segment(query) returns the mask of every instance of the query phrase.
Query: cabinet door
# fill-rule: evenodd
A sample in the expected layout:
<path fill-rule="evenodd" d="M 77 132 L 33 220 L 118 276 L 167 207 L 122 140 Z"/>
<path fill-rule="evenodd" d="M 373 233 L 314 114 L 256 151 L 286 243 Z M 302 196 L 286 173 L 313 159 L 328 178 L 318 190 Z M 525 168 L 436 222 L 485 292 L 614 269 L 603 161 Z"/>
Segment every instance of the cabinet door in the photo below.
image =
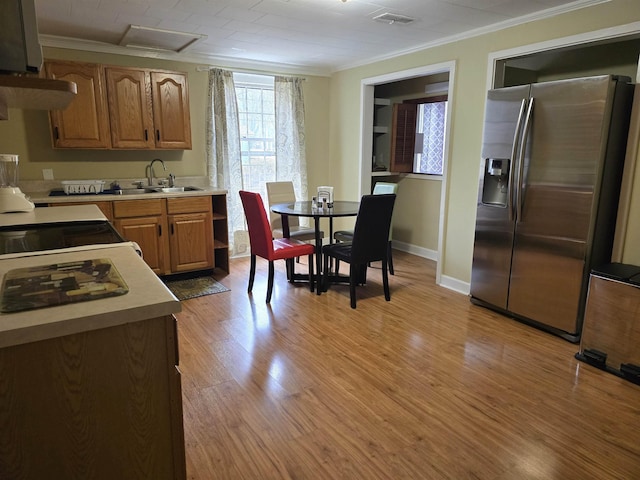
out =
<path fill-rule="evenodd" d="M 107 149 L 111 146 L 110 141 L 109 124 L 103 78 L 103 70 L 100 65 L 72 62 L 47 62 L 44 67 L 48 78 L 70 81 L 77 85 L 77 95 L 65 110 L 50 110 L 50 118 L 52 134 L 52 141 L 54 148 L 98 148 Z"/>
<path fill-rule="evenodd" d="M 0 405 L 0 477 L 4 480 L 77 479 L 182 480 L 186 478 L 181 382 L 177 364 L 177 345 L 175 317 L 170 316 L 119 325 L 0 349 L 0 371 L 2 398 Z"/>
<path fill-rule="evenodd" d="M 393 108 L 392 129 L 390 172 L 412 173 L 413 167 L 415 153 L 415 146 L 417 111 L 417 104 L 394 104 Z"/>
<path fill-rule="evenodd" d="M 107 67 L 105 73 L 107 88 L 109 114 L 111 125 L 111 140 L 113 148 L 134 149 L 154 148 L 155 144 L 154 140 L 153 119 L 151 101 L 151 86 L 148 72 L 136 69 Z"/>
<path fill-rule="evenodd" d="M 159 275 L 163 275 L 167 273 L 165 263 L 165 244 L 166 228 L 164 227 L 163 217 L 159 216 L 155 217 L 145 217 L 118 219 L 114 220 L 114 226 L 125 239 L 136 242 L 142 250 L 144 260 L 155 273 Z"/>
<path fill-rule="evenodd" d="M 211 213 L 194 213 L 192 214 L 169 215 L 171 263 L 171 272 L 177 272 L 209 268 L 213 268 L 213 230 Z"/>
<path fill-rule="evenodd" d="M 186 74 L 165 72 L 152 72 L 151 77 L 153 104 L 153 115 L 155 131 L 155 142 L 156 148 L 173 149 L 192 149 L 191 137 L 189 99 Z"/>

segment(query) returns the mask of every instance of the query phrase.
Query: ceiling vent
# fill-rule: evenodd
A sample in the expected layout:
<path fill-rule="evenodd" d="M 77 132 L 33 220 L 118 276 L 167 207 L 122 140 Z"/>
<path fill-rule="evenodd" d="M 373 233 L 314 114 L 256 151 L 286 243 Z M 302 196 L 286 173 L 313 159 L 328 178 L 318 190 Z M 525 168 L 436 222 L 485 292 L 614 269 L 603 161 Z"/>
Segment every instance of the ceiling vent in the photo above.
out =
<path fill-rule="evenodd" d="M 382 23 L 393 24 L 401 24 L 403 25 L 411 23 L 416 19 L 410 17 L 391 13 L 387 12 L 372 18 L 374 20 Z"/>
<path fill-rule="evenodd" d="M 182 32 L 135 25 L 130 25 L 120 42 L 121 46 L 154 50 L 158 50 L 171 51 L 179 53 L 184 51 L 199 41 L 207 38 L 207 35 L 186 33 Z"/>

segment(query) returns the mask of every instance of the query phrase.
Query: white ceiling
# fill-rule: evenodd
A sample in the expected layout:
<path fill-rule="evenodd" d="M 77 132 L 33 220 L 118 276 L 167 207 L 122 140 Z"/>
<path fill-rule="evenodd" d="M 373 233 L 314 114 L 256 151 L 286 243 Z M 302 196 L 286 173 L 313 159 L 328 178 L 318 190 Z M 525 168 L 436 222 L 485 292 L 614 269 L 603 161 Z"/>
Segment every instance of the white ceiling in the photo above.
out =
<path fill-rule="evenodd" d="M 124 53 L 217 63 L 278 66 L 313 72 L 329 72 L 367 63 L 454 39 L 504 27 L 590 5 L 603 0 L 346 0 L 197 0 L 35 0 L 39 31 L 43 45 L 56 46 L 76 45 L 80 48 L 102 51 L 106 49 L 126 49 Z M 117 47 L 130 25 L 199 34 L 207 36 L 181 53 L 162 54 L 149 51 L 135 52 L 131 48 Z M 386 12 L 412 17 L 416 20 L 408 25 L 380 23 L 371 18 Z"/>

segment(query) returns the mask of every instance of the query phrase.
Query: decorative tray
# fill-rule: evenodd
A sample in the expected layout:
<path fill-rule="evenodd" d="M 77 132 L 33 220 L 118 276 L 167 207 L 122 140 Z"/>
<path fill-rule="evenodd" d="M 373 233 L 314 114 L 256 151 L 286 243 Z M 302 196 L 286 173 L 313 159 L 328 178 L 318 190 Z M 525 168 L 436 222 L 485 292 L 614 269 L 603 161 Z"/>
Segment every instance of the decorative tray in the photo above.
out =
<path fill-rule="evenodd" d="M 129 288 L 109 259 L 95 259 L 91 260 L 45 265 L 36 267 L 15 269 L 7 272 L 2 283 L 0 306 L 0 311 L 6 313 L 22 311 L 98 299 L 126 294 Z"/>

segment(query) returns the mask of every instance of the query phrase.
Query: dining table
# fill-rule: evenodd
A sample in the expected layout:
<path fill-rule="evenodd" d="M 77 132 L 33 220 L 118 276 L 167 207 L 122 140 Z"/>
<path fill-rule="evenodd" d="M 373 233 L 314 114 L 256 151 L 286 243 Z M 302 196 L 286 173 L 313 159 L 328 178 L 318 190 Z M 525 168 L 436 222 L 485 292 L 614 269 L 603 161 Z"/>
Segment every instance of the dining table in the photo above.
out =
<path fill-rule="evenodd" d="M 321 218 L 329 218 L 329 242 L 333 242 L 333 218 L 340 217 L 357 216 L 360 204 L 358 201 L 335 201 L 329 206 L 317 206 L 311 201 L 297 201 L 275 204 L 270 206 L 271 211 L 282 215 L 282 221 L 283 237 L 289 237 L 289 231 L 288 216 L 293 216 L 310 218 L 314 218 L 314 225 L 316 249 L 316 290 L 318 296 L 322 291 L 322 237 L 320 225 Z"/>

